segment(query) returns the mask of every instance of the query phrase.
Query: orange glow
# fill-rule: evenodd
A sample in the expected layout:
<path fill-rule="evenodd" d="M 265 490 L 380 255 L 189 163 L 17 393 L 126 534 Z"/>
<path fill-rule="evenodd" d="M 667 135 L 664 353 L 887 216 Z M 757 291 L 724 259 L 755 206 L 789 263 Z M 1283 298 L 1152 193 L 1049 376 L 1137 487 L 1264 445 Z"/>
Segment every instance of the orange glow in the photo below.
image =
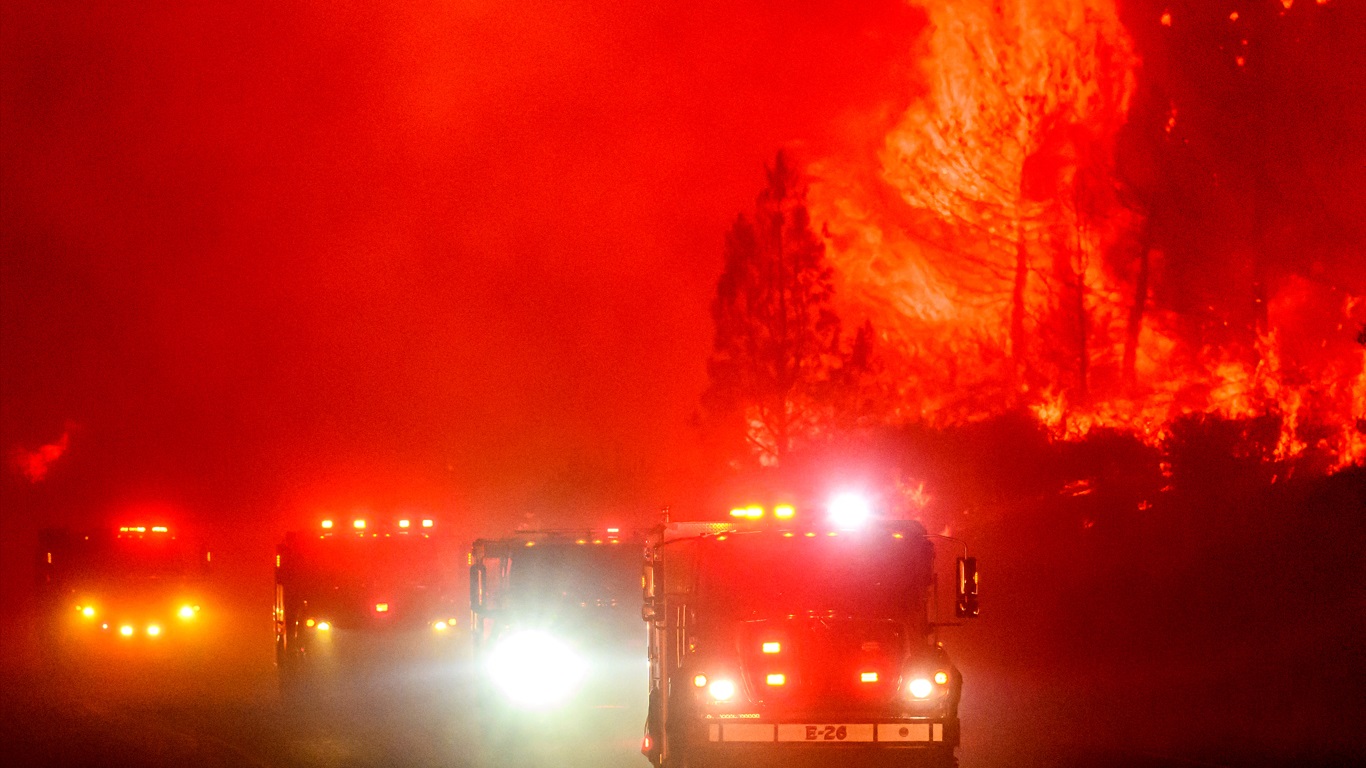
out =
<path fill-rule="evenodd" d="M 1162 14 L 1160 18 L 1160 22 L 1163 26 L 1170 27 L 1172 26 L 1172 15 L 1170 10 L 1165 10 Z"/>
<path fill-rule="evenodd" d="M 943 671 L 937 671 L 934 676 L 934 683 L 941 685 L 947 684 L 948 680 L 948 674 Z"/>
<path fill-rule="evenodd" d="M 119 629 L 120 634 L 126 637 L 130 637 L 133 635 L 134 629 L 131 625 L 122 625 Z"/>
<path fill-rule="evenodd" d="M 401 519 L 398 524 L 401 529 L 406 529 L 410 527 L 410 520 L 406 519 Z"/>
<path fill-rule="evenodd" d="M 310 618 L 305 621 L 305 627 L 315 627 L 315 619 Z"/>
<path fill-rule="evenodd" d="M 95 609 L 91 606 L 86 606 L 80 609 L 83 616 L 87 618 L 93 618 L 95 615 Z"/>
<path fill-rule="evenodd" d="M 366 521 L 363 519 L 358 519 L 353 521 L 353 527 L 358 530 L 364 530 L 366 527 Z"/>
<path fill-rule="evenodd" d="M 776 654 L 781 652 L 781 644 L 778 642 L 763 642 L 761 649 L 764 654 Z"/>
<path fill-rule="evenodd" d="M 375 611 L 379 613 L 388 612 L 389 606 L 387 602 L 381 602 L 376 604 L 375 605 Z"/>
<path fill-rule="evenodd" d="M 785 675 L 780 673 L 776 673 L 772 674 L 767 674 L 766 681 L 767 685 L 772 686 L 781 686 L 785 685 L 786 681 Z"/>
<path fill-rule="evenodd" d="M 423 519 L 421 524 L 423 528 L 430 528 L 434 527 L 434 521 L 431 519 Z"/>
<path fill-rule="evenodd" d="M 702 688 L 707 685 L 708 679 L 705 674 L 696 674 L 693 679 L 693 683 L 695 687 Z"/>
<path fill-rule="evenodd" d="M 333 521 L 329 519 L 326 519 L 321 522 L 321 527 L 324 529 L 332 529 L 334 524 Z"/>
<path fill-rule="evenodd" d="M 860 681 L 864 683 L 877 683 L 879 678 L 877 672 L 862 672 L 860 675 Z"/>
<path fill-rule="evenodd" d="M 784 520 L 793 518 L 795 514 L 795 508 L 791 505 L 779 505 L 774 508 L 774 514 L 775 518 Z"/>

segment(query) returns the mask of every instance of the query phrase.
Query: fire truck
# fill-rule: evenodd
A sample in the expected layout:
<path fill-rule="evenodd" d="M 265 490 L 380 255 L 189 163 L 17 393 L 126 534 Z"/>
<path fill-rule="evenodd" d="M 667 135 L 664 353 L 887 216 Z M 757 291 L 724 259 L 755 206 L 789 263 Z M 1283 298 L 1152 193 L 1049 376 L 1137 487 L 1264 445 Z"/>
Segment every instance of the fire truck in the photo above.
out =
<path fill-rule="evenodd" d="M 456 646 L 450 637 L 456 631 L 460 594 L 460 547 L 429 518 L 357 519 L 324 519 L 315 530 L 289 532 L 277 549 L 275 564 L 275 609 L 276 659 L 282 693 L 289 697 L 305 691 L 308 685 L 396 661 L 450 658 Z"/>
<path fill-rule="evenodd" d="M 657 767 L 832 765 L 853 766 L 911 765 L 954 766 L 959 738 L 958 706 L 963 680 L 938 639 L 935 539 L 917 521 L 878 519 L 871 505 L 852 494 L 841 494 L 825 506 L 823 519 L 807 520 L 793 504 L 736 508 L 727 522 L 668 522 L 654 532 L 648 544 L 642 613 L 649 626 L 650 696 L 642 753 Z M 976 560 L 963 549 L 957 560 L 956 617 L 969 618 L 978 615 Z"/>
<path fill-rule="evenodd" d="M 503 538 L 476 540 L 469 555 L 473 659 L 480 677 L 479 702 L 486 738 L 497 739 L 499 733 L 513 741 L 530 732 L 564 745 L 611 748 L 614 743 L 628 757 L 634 750 L 644 709 L 646 632 L 638 616 L 644 536 L 610 529 L 523 531 Z"/>
<path fill-rule="evenodd" d="M 40 533 L 37 568 L 39 602 L 42 609 L 45 644 L 47 648 L 68 647 L 74 642 L 113 643 L 131 648 L 144 648 L 149 644 L 162 647 L 180 640 L 202 637 L 205 632 L 206 581 L 212 556 L 201 542 L 182 537 L 165 525 L 136 524 L 87 530 L 47 529 Z"/>

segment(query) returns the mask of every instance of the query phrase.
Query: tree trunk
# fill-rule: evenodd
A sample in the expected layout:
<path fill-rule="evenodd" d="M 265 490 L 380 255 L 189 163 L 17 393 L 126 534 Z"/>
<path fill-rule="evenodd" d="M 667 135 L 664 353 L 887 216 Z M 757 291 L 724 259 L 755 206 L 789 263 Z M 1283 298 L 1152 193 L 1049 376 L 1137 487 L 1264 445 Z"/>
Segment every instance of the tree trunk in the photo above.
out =
<path fill-rule="evenodd" d="M 1025 240 L 1023 222 L 1016 221 L 1016 265 L 1011 307 L 1010 348 L 1014 374 L 1018 385 L 1023 373 L 1024 365 L 1024 326 L 1025 304 L 1028 270 L 1028 252 Z"/>
<path fill-rule="evenodd" d="M 1128 314 L 1125 345 L 1122 362 L 1122 375 L 1126 387 L 1131 393 L 1136 386 L 1136 358 L 1146 306 L 1150 267 L 1150 254 L 1152 246 L 1153 235 L 1152 212 L 1145 222 L 1140 242 L 1138 271 L 1135 280 L 1134 298 Z"/>

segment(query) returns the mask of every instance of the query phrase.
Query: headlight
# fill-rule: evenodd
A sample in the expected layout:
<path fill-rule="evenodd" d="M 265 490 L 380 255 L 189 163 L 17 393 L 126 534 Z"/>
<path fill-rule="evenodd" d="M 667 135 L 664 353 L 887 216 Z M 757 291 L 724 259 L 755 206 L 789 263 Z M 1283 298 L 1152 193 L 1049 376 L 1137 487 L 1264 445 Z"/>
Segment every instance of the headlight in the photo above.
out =
<path fill-rule="evenodd" d="M 734 697 L 736 690 L 734 683 L 732 681 L 724 679 L 719 679 L 711 682 L 708 687 L 708 691 L 712 698 L 718 701 L 727 701 Z"/>
<path fill-rule="evenodd" d="M 194 618 L 199 606 L 188 604 L 186 604 L 181 606 L 177 612 L 178 617 L 183 620 L 188 620 Z"/>
<path fill-rule="evenodd" d="M 928 678 L 915 678 L 910 683 L 908 687 L 911 696 L 916 699 L 927 699 L 933 691 L 933 684 Z"/>
<path fill-rule="evenodd" d="M 499 643 L 487 659 L 487 670 L 492 680 L 513 703 L 527 708 L 545 708 L 564 701 L 574 692 L 586 672 L 585 662 L 565 644 L 548 634 L 538 631 L 526 631 L 511 635 Z"/>

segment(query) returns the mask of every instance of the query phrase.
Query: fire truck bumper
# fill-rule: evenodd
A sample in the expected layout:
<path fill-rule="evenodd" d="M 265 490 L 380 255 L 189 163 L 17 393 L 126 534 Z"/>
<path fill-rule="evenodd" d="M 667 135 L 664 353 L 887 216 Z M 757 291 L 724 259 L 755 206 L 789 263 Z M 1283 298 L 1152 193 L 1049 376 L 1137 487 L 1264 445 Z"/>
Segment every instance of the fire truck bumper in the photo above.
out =
<path fill-rule="evenodd" d="M 956 722 L 937 720 L 891 720 L 874 722 L 821 723 L 797 723 L 710 721 L 694 732 L 686 751 L 695 758 L 688 762 L 709 767 L 831 765 L 835 760 L 843 768 L 922 765 L 930 766 L 951 765 L 958 734 Z"/>

